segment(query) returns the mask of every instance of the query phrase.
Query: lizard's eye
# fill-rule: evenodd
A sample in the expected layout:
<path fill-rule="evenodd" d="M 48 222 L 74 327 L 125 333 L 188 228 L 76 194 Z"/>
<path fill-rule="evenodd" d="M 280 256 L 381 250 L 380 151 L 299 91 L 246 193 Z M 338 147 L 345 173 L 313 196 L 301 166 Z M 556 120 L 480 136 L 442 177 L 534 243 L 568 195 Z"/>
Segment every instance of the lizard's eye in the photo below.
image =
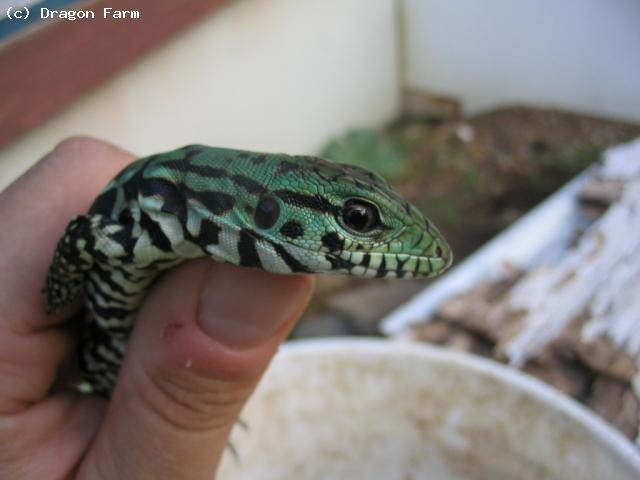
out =
<path fill-rule="evenodd" d="M 380 218 L 378 210 L 376 206 L 370 203 L 360 199 L 353 199 L 346 202 L 339 215 L 341 222 L 346 228 L 356 233 L 365 234 L 380 227 Z"/>
<path fill-rule="evenodd" d="M 254 220 L 257 227 L 263 229 L 267 229 L 273 226 L 277 221 L 280 215 L 280 207 L 277 201 L 271 197 L 265 197 L 260 200 L 257 206 L 254 216 Z"/>

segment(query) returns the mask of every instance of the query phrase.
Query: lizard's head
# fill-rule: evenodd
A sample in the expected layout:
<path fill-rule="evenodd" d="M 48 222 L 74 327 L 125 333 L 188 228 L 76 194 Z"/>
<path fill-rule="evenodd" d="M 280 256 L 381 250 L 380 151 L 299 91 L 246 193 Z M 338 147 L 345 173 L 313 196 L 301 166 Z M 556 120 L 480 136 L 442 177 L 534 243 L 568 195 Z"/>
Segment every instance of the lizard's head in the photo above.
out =
<path fill-rule="evenodd" d="M 334 163 L 316 158 L 300 156 L 292 157 L 282 156 L 273 166 L 267 192 L 258 199 L 253 219 L 257 233 L 284 248 L 297 262 L 310 271 L 348 274 L 371 277 L 427 277 L 439 274 L 452 263 L 452 252 L 440 232 L 417 208 L 406 201 L 379 175 L 356 166 Z"/>

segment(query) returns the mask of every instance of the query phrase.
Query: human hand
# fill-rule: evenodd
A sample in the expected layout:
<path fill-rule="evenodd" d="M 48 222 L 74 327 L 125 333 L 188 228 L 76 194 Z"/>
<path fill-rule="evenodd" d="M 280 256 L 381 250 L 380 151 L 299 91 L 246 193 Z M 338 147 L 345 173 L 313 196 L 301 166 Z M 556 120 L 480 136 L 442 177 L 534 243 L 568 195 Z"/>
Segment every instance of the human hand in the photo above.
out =
<path fill-rule="evenodd" d="M 211 479 L 226 445 L 230 429 L 278 347 L 303 312 L 313 288 L 312 276 L 282 276 L 215 263 L 208 259 L 190 261 L 162 276 L 142 305 L 111 402 L 70 391 L 50 392 L 60 368 L 73 357 L 76 334 L 67 327 L 70 312 L 46 315 L 41 290 L 55 246 L 71 216 L 85 212 L 106 182 L 135 157 L 102 141 L 76 137 L 64 142 L 0 195 L 0 479 L 82 478 L 101 479 Z"/>

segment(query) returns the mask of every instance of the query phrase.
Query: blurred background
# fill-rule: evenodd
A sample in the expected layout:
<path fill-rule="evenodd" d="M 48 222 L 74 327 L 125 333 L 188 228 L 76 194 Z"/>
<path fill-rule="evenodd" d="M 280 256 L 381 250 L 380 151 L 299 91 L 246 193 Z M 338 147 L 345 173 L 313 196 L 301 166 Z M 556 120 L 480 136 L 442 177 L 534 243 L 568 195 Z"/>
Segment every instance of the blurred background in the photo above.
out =
<path fill-rule="evenodd" d="M 635 0 L 523 0 L 516 2 L 505 0 L 270 0 L 8 1 L 1 0 L 0 35 L 0 189 L 4 187 L 65 137 L 82 133 L 108 140 L 142 156 L 192 143 L 256 150 L 322 155 L 331 159 L 364 165 L 383 174 L 435 222 L 449 239 L 459 263 L 593 164 L 601 164 L 607 149 L 640 137 L 640 3 Z M 509 362 L 549 382 L 599 412 L 631 439 L 638 434 L 638 401 L 633 389 L 638 345 L 629 345 L 627 331 L 640 323 L 640 309 L 622 315 L 627 325 L 617 337 L 606 326 L 589 324 L 592 296 L 585 299 L 543 336 L 522 315 L 543 307 L 532 305 L 514 307 L 508 292 L 538 266 L 493 257 L 492 274 L 468 273 L 465 289 L 451 290 L 437 312 L 419 313 L 381 329 L 381 320 L 427 286 L 427 282 L 368 282 L 339 277 L 319 279 L 317 297 L 294 336 L 373 335 L 407 336 Z M 573 228 L 551 263 L 561 265 L 588 231 L 640 176 L 632 167 L 628 175 L 592 173 L 568 194 L 583 200 L 581 209 L 571 210 L 571 221 L 555 220 Z M 633 241 L 624 257 L 607 257 L 600 266 L 599 283 L 620 263 L 636 262 L 638 230 L 617 230 L 602 234 Z M 37 18 L 42 10 L 93 10 L 98 18 L 70 20 Z M 139 18 L 101 18 L 104 7 L 139 13 Z M 540 221 L 532 228 L 540 237 L 556 238 L 556 227 Z M 5 13 L 9 7 L 30 9 L 30 19 L 9 19 Z M 527 238 L 515 236 L 496 250 L 517 249 Z M 535 339 L 526 347 L 508 343 L 519 335 Z M 640 277 L 636 269 L 620 285 L 636 285 Z M 636 152 L 618 162 L 634 165 L 640 155 Z M 550 279 L 541 283 L 551 292 L 559 288 Z"/>

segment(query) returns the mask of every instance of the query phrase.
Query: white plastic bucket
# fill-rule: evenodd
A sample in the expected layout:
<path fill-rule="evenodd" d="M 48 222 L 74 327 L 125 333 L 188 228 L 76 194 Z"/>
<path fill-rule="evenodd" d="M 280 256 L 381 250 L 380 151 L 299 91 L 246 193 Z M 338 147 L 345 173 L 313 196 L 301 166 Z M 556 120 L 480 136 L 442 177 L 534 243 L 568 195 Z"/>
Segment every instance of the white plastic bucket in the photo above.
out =
<path fill-rule="evenodd" d="M 384 479 L 411 480 L 475 479 L 499 480 L 554 479 L 640 480 L 640 455 L 635 446 L 603 421 L 569 398 L 540 382 L 517 371 L 488 360 L 418 344 L 368 339 L 331 339 L 290 343 L 283 347 L 242 415 L 249 428 L 236 427 L 232 436 L 239 459 L 226 452 L 217 477 L 222 480 L 321 479 Z"/>

